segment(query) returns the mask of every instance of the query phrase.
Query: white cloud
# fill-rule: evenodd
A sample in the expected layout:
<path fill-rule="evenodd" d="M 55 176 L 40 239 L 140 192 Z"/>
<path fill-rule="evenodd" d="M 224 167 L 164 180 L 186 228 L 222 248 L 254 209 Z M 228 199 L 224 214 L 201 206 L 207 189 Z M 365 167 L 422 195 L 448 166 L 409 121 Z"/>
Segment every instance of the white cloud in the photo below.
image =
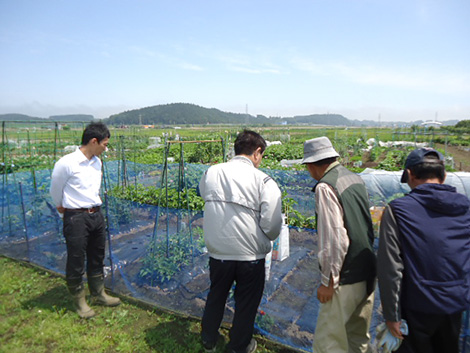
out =
<path fill-rule="evenodd" d="M 218 61 L 230 71 L 241 72 L 251 74 L 281 74 L 282 72 L 279 66 L 265 59 L 259 58 L 254 55 L 251 57 L 237 53 L 229 53 L 231 54 L 226 54 L 215 56 Z"/>
<path fill-rule="evenodd" d="M 193 71 L 204 71 L 204 67 L 203 69 L 201 66 L 184 62 L 180 62 L 176 64 L 183 69 Z"/>
<path fill-rule="evenodd" d="M 146 48 L 138 46 L 130 46 L 129 49 L 132 52 L 139 55 L 153 58 L 157 56 L 158 54 L 158 53 L 152 50 L 150 50 Z"/>
<path fill-rule="evenodd" d="M 291 63 L 295 69 L 308 72 L 313 75 L 337 77 L 362 85 L 421 90 L 426 92 L 464 94 L 470 95 L 470 75 L 465 72 L 445 72 L 438 68 L 418 68 L 408 67 L 402 68 L 382 67 L 371 65 L 359 65 L 355 66 L 344 62 L 319 63 L 309 59 L 295 58 Z"/>
<path fill-rule="evenodd" d="M 314 75 L 322 75 L 327 76 L 332 74 L 331 69 L 324 65 L 319 64 L 316 62 L 312 60 L 298 57 L 294 57 L 296 58 L 291 59 L 290 63 L 294 68 L 295 69 L 308 72 Z"/>
<path fill-rule="evenodd" d="M 155 58 L 160 60 L 166 64 L 186 70 L 193 71 L 202 71 L 205 69 L 199 65 L 187 62 L 187 61 L 176 56 L 165 54 L 137 46 L 132 46 L 128 48 L 133 52 L 141 56 L 150 58 L 155 59 Z"/>
<path fill-rule="evenodd" d="M 228 67 L 230 70 L 252 74 L 262 74 L 267 73 L 274 74 L 278 74 L 282 73 L 280 71 L 275 69 L 261 68 L 256 68 L 244 67 L 232 65 Z"/>
<path fill-rule="evenodd" d="M 470 94 L 469 76 L 464 73 L 441 72 L 435 69 L 428 70 L 416 68 L 405 68 L 402 70 L 391 68 L 381 68 L 372 66 L 366 67 L 353 67 L 342 64 L 337 64 L 333 66 L 344 76 L 355 82 L 362 84 L 380 86 L 387 86 L 396 88 L 415 89 L 430 92 L 443 93 Z"/>

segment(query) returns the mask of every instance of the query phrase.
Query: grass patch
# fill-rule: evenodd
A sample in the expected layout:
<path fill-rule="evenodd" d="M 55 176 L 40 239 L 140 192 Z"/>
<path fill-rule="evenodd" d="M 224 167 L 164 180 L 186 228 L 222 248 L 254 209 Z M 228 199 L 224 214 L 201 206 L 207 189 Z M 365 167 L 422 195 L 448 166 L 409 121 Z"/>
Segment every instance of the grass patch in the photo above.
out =
<path fill-rule="evenodd" d="M 80 319 L 75 312 L 63 279 L 44 270 L 0 256 L 0 352 L 18 353 L 29 352 L 39 353 L 64 352 L 110 353 L 115 352 L 151 352 L 174 353 L 204 352 L 199 336 L 200 321 L 181 317 L 123 299 L 123 304 L 115 308 L 93 306 L 98 316 L 89 320 Z M 258 347 L 257 352 L 293 353 L 294 351 L 278 345 L 257 335 Z M 222 333 L 228 343 L 228 330 L 222 329 Z M 222 344 L 217 352 L 225 351 Z"/>

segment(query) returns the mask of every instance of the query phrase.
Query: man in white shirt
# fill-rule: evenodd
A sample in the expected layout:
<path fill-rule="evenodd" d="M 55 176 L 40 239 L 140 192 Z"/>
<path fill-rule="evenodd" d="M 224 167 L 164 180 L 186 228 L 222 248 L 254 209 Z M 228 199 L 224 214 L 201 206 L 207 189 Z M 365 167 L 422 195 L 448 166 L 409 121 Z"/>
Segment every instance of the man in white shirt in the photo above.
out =
<path fill-rule="evenodd" d="M 67 287 L 73 298 L 79 316 L 83 318 L 92 318 L 96 313 L 87 305 L 83 280 L 86 258 L 86 270 L 90 293 L 97 303 L 108 306 L 115 306 L 120 304 L 119 298 L 109 297 L 104 290 L 104 280 L 103 271 L 105 252 L 106 228 L 104 217 L 100 210 L 102 202 L 99 195 L 102 175 L 102 163 L 98 157 L 106 150 L 109 142 L 110 133 L 105 124 L 98 122 L 89 124 L 83 132 L 81 147 L 74 152 L 64 156 L 55 164 L 51 179 L 51 196 L 59 213 L 63 214 L 63 231 L 66 241 L 67 252 L 66 275 Z"/>
<path fill-rule="evenodd" d="M 321 284 L 317 291 L 317 297 L 322 304 L 318 316 L 314 340 L 313 353 L 326 353 L 371 352 L 369 341 L 369 329 L 373 305 L 373 292 L 376 270 L 376 261 L 372 246 L 374 237 L 369 208 L 369 200 L 364 183 L 360 177 L 343 167 L 336 160 L 339 156 L 326 136 L 305 141 L 303 163 L 313 178 L 318 181 L 314 189 L 318 240 L 318 257 L 321 273 Z"/>
<path fill-rule="evenodd" d="M 206 171 L 199 184 L 200 193 L 205 202 L 204 215 L 204 238 L 210 256 L 209 263 L 211 285 L 202 320 L 202 330 L 201 334 L 204 348 L 208 352 L 214 352 L 217 347 L 217 342 L 220 336 L 218 331 L 224 314 L 227 297 L 234 282 L 235 311 L 230 334 L 230 341 L 227 346 L 228 353 L 250 353 L 256 350 L 257 343 L 252 337 L 257 310 L 263 294 L 265 279 L 265 256 L 271 249 L 271 240 L 275 240 L 279 235 L 282 223 L 281 208 L 281 193 L 275 181 L 258 169 L 266 146 L 265 140 L 256 132 L 245 130 L 238 135 L 234 147 L 236 156 L 228 162 L 212 166 Z"/>

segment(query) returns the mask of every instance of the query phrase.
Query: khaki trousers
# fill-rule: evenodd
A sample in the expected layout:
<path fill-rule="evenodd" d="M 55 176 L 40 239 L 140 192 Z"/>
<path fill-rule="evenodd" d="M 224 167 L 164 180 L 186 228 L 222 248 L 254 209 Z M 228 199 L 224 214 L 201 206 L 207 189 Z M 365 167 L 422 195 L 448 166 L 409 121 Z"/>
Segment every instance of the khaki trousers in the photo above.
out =
<path fill-rule="evenodd" d="M 367 297 L 366 281 L 348 285 L 341 285 L 336 289 L 331 301 L 321 305 L 318 317 L 313 346 L 313 353 L 370 353 L 371 349 L 369 344 L 370 338 L 369 331 L 373 307 L 374 297 L 374 292 Z"/>

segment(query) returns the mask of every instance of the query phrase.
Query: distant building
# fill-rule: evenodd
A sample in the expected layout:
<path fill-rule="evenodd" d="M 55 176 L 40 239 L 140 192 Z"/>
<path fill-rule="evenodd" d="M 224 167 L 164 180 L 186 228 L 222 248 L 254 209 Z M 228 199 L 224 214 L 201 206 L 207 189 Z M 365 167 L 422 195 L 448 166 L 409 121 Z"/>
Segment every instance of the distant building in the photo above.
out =
<path fill-rule="evenodd" d="M 435 121 L 427 121 L 422 123 L 421 122 L 421 126 L 428 127 L 434 127 L 439 128 L 442 124 L 441 122 Z"/>

